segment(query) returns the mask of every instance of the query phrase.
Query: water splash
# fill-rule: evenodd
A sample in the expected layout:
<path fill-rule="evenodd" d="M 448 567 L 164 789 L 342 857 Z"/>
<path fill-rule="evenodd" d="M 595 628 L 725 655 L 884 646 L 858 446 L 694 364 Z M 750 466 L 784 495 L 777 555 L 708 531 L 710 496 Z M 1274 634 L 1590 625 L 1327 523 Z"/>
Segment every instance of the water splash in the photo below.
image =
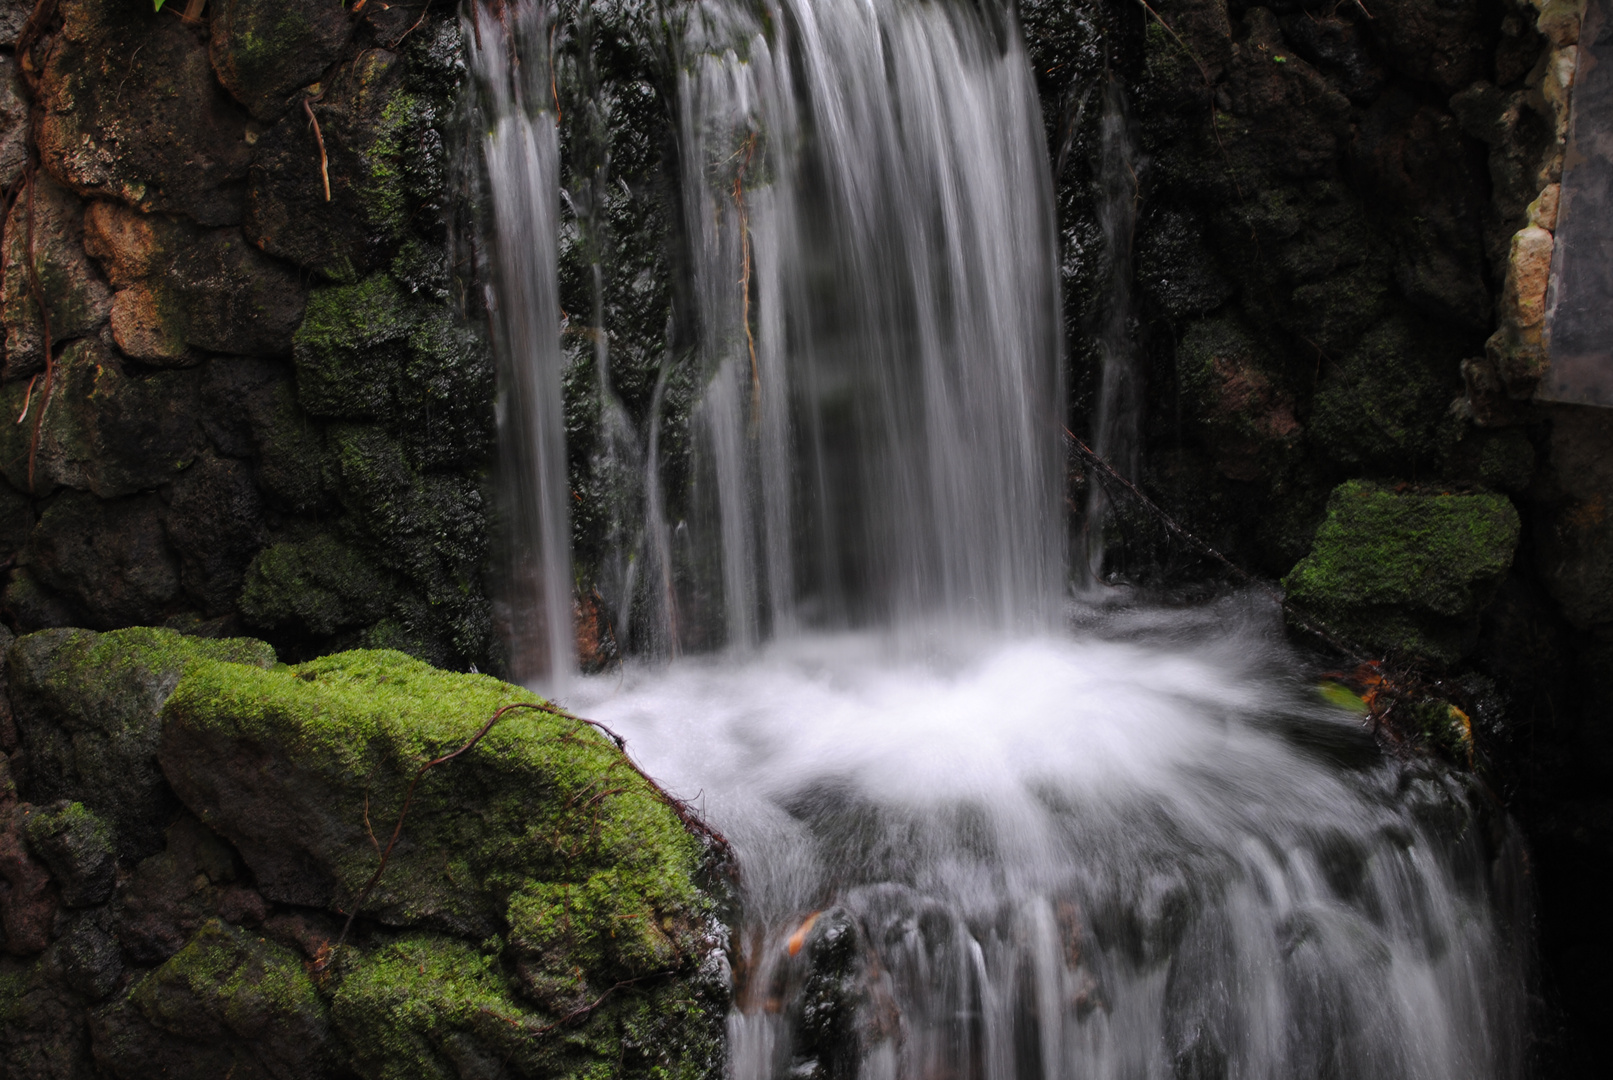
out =
<path fill-rule="evenodd" d="M 529 0 L 503 6 L 498 14 L 478 4 L 468 8 L 469 65 L 478 90 L 478 116 L 490 214 L 483 240 L 489 251 L 487 304 L 491 311 L 498 364 L 499 481 L 503 566 L 497 610 L 508 643 L 512 677 L 562 689 L 575 665 L 569 525 L 561 387 L 563 369 L 557 265 L 559 197 L 558 145 L 548 73 L 548 8 Z"/>
<path fill-rule="evenodd" d="M 571 704 L 626 735 L 633 756 L 674 790 L 695 797 L 735 844 L 746 876 L 736 1003 L 730 1026 L 731 1074 L 738 1080 L 793 1076 L 927 1078 L 1179 1077 L 1504 1078 L 1520 1070 L 1524 926 L 1521 844 L 1510 824 L 1457 778 L 1429 765 L 1384 759 L 1356 716 L 1327 707 L 1305 690 L 1305 667 L 1283 647 L 1277 614 L 1249 600 L 1193 613 L 1107 613 L 1077 638 L 956 639 L 919 658 L 880 634 L 805 636 L 769 646 L 747 661 L 709 659 L 583 684 Z"/>

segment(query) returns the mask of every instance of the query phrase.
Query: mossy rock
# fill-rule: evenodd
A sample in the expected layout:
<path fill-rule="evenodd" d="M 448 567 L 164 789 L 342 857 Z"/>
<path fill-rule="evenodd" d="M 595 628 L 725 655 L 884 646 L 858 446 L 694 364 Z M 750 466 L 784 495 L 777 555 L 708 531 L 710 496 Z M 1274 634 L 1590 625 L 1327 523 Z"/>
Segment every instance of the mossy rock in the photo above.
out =
<path fill-rule="evenodd" d="M 284 947 L 212 919 L 181 950 L 134 985 L 124 997 L 94 1017 L 93 1032 L 97 1059 L 112 1075 L 130 1080 L 157 1075 L 202 1080 L 229 1075 L 253 1080 L 326 1074 L 329 1028 L 328 1008 L 300 958 Z"/>
<path fill-rule="evenodd" d="M 22 782 L 24 796 L 39 804 L 61 799 L 76 800 L 110 827 L 121 858 L 138 858 L 162 849 L 162 830 L 177 808 L 157 765 L 161 707 L 186 669 L 205 660 L 226 660 L 245 671 L 274 663 L 274 652 L 261 642 L 246 639 L 206 640 L 162 629 L 132 628 L 100 634 L 80 629 L 53 629 L 23 636 L 7 651 L 8 672 L 15 717 L 27 756 Z"/>
<path fill-rule="evenodd" d="M 81 803 L 62 801 L 45 808 L 36 808 L 26 817 L 24 826 L 30 849 L 44 861 L 59 884 L 63 902 L 71 908 L 101 904 L 111 896 L 115 882 L 116 854 L 112 833 L 104 823 Z"/>
<path fill-rule="evenodd" d="M 1404 492 L 1354 480 L 1335 488 L 1312 548 L 1283 581 L 1292 601 L 1322 617 L 1360 644 L 1448 663 L 1458 659 L 1472 643 L 1478 619 L 1512 562 L 1520 535 L 1520 519 L 1511 502 L 1502 495 Z"/>
<path fill-rule="evenodd" d="M 502 705 L 540 702 L 534 694 L 485 676 L 442 672 L 398 652 L 358 649 L 294 667 L 259 668 L 231 663 L 198 664 L 180 681 L 164 709 L 163 770 L 176 791 L 207 825 L 236 844 L 269 899 L 312 906 L 348 907 L 358 897 L 378 865 L 377 839 L 389 834 L 420 764 L 461 747 Z M 422 774 L 387 872 L 362 903 L 365 914 L 385 924 L 439 928 L 480 937 L 516 923 L 513 901 L 544 884 L 585 885 L 607 870 L 622 896 L 611 911 L 652 912 L 656 930 L 685 951 L 706 904 L 696 883 L 701 848 L 661 797 L 608 739 L 586 723 L 524 707 L 510 712 L 470 753 Z"/>
<path fill-rule="evenodd" d="M 389 612 L 396 588 L 390 577 L 357 550 L 329 532 L 315 532 L 303 537 L 293 537 L 269 545 L 256 556 L 248 571 L 239 606 L 250 625 L 266 630 L 293 629 L 321 638 L 375 622 Z"/>

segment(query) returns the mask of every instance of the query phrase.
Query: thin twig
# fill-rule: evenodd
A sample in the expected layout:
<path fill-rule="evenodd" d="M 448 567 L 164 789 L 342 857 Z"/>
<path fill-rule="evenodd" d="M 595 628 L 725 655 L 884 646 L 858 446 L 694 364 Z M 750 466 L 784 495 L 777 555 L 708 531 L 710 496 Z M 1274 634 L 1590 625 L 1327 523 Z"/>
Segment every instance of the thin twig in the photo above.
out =
<path fill-rule="evenodd" d="M 38 378 L 38 374 L 36 373 L 31 379 L 25 392 L 25 398 L 22 411 L 16 421 L 16 425 L 21 425 L 25 420 L 31 406 L 31 400 L 35 384 Z"/>
<path fill-rule="evenodd" d="M 320 126 L 311 106 L 310 99 L 305 97 L 302 102 L 303 108 L 311 123 L 318 147 L 320 156 L 320 169 L 323 186 L 324 200 L 328 203 L 332 200 L 328 170 L 328 159 L 325 144 Z"/>
<path fill-rule="evenodd" d="M 1084 459 L 1125 490 L 1145 509 L 1153 515 L 1172 533 L 1203 554 L 1218 562 L 1242 580 L 1266 593 L 1301 626 L 1352 659 L 1365 662 L 1368 654 L 1345 640 L 1331 628 L 1297 606 L 1280 590 L 1245 570 L 1180 524 L 1140 489 L 1065 427 L 1062 432 L 1069 443 Z"/>
<path fill-rule="evenodd" d="M 25 242 L 29 286 L 39 314 L 41 329 L 41 339 L 45 363 L 41 405 L 34 422 L 30 440 L 27 474 L 29 493 L 33 495 L 37 451 L 42 431 L 42 423 L 51 400 L 55 370 L 50 323 L 42 286 L 37 270 L 34 219 L 34 209 L 37 169 L 37 162 L 29 162 L 26 183 Z"/>

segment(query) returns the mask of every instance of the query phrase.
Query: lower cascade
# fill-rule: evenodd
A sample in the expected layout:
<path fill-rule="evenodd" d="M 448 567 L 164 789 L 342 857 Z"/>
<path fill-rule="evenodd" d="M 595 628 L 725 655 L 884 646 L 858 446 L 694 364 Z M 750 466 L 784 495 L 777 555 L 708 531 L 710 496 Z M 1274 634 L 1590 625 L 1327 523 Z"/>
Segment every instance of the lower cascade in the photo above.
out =
<path fill-rule="evenodd" d="M 658 462 L 661 413 L 636 434 L 619 406 L 609 409 L 614 460 L 642 462 L 640 546 L 617 553 L 623 647 L 638 651 L 610 673 L 572 679 L 557 601 L 570 568 L 558 538 L 570 512 L 557 449 L 559 387 L 553 277 L 516 256 L 553 251 L 553 130 L 542 63 L 522 67 L 526 97 L 487 93 L 486 174 L 497 219 L 495 303 L 507 378 L 504 469 L 537 470 L 509 514 L 513 529 L 512 648 L 571 708 L 625 735 L 637 762 L 729 836 L 741 865 L 728 1052 L 731 1076 L 952 1080 L 1514 1077 L 1523 1065 L 1528 895 L 1516 829 L 1472 782 L 1427 760 L 1386 757 L 1357 714 L 1316 697 L 1310 663 L 1282 643 L 1278 612 L 1244 596 L 1189 611 L 1063 597 L 1069 533 L 1060 510 L 1061 379 L 1052 195 L 1028 61 L 1009 8 L 891 0 L 784 0 L 768 5 L 696 4 L 673 24 L 683 216 L 696 347 L 683 358 L 697 386 L 685 416 L 694 453 L 683 517 L 668 521 Z M 1123 96 L 1111 86 L 1103 104 L 1106 245 L 1116 268 L 1105 332 L 1097 449 L 1136 476 L 1139 378 L 1126 336 L 1137 174 Z M 515 4 L 513 52 L 542 56 L 544 10 Z M 506 86 L 498 26 L 480 22 L 483 84 Z M 1085 578 L 1102 578 L 1104 505 L 1089 499 Z M 544 606 L 522 641 L 521 601 Z"/>
<path fill-rule="evenodd" d="M 729 1051 L 735 1080 L 781 1077 L 955 1078 L 1178 1077 L 1490 1078 L 1519 1074 L 1527 926 L 1521 843 L 1509 821 L 1459 778 L 1428 764 L 1385 759 L 1356 716 L 1316 699 L 1264 608 L 1232 600 L 1194 613 L 1147 611 L 1083 612 L 1084 629 L 1066 636 L 933 641 L 922 651 L 875 634 L 819 635 L 776 643 L 752 659 L 685 660 L 667 670 L 637 667 L 584 682 L 572 702 L 623 734 L 637 759 L 726 833 L 738 851 L 744 884 Z"/>

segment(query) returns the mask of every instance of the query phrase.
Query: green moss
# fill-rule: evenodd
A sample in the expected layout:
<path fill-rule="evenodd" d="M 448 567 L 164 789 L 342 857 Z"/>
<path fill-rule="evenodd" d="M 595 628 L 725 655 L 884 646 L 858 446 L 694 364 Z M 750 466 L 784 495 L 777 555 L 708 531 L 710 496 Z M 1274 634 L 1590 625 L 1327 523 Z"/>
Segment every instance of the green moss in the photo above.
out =
<path fill-rule="evenodd" d="M 161 704 L 185 671 L 202 662 L 229 662 L 242 670 L 273 664 L 274 652 L 262 642 L 249 639 L 213 640 L 189 637 L 165 629 L 132 628 L 100 634 L 74 629 L 46 630 L 17 639 L 9 653 L 10 688 L 28 756 L 29 792 L 36 801 L 77 800 L 112 825 L 122 855 L 131 856 L 158 850 L 172 800 L 156 761 L 161 729 L 156 717 Z"/>
<path fill-rule="evenodd" d="M 114 884 L 116 849 L 112 832 L 102 820 L 78 801 L 33 810 L 25 819 L 25 834 L 30 848 L 46 862 L 59 885 L 63 901 L 69 906 L 80 907 L 101 903 L 110 897 Z"/>
<path fill-rule="evenodd" d="M 350 1067 L 367 1080 L 453 1080 L 480 1073 L 465 1066 L 484 1061 L 511 1063 L 520 1074 L 561 1075 L 540 1067 L 554 1064 L 558 1046 L 531 1034 L 544 1023 L 515 999 L 495 957 L 485 955 L 466 943 L 434 935 L 412 935 L 384 947 L 345 958 L 340 984 L 332 999 L 333 1020 L 351 1049 Z"/>
<path fill-rule="evenodd" d="M 1461 425 L 1447 407 L 1459 388 L 1459 356 L 1451 356 L 1449 344 L 1422 333 L 1403 320 L 1391 319 L 1369 332 L 1352 351 L 1335 364 L 1325 365 L 1310 427 L 1313 436 L 1332 460 L 1347 464 L 1399 469 L 1435 462 L 1459 438 Z"/>
<path fill-rule="evenodd" d="M 390 609 L 396 591 L 385 572 L 371 563 L 363 554 L 326 530 L 302 538 L 269 545 L 256 556 L 247 572 L 239 607 L 251 626 L 272 630 L 294 627 L 321 638 L 380 619 Z"/>
<path fill-rule="evenodd" d="M 387 921 L 473 927 L 503 924 L 511 897 L 538 882 L 586 883 L 607 868 L 619 890 L 616 911 L 652 911 L 687 921 L 703 902 L 694 882 L 699 850 L 679 820 L 606 738 L 589 726 L 543 712 L 517 709 L 465 756 L 421 777 L 401 845 L 365 908 Z M 241 740 L 282 755 L 299 797 L 318 802 L 329 823 L 305 841 L 342 896 L 354 896 L 375 869 L 376 857 L 363 817 L 366 805 L 380 822 L 394 818 L 419 763 L 462 746 L 504 703 L 537 700 L 532 693 L 487 677 L 446 673 L 392 651 L 355 651 L 267 671 L 226 664 L 201 665 L 182 679 L 164 710 L 165 721 L 195 738 Z M 209 811 L 201 816 L 227 835 L 246 824 Z"/>
<path fill-rule="evenodd" d="M 250 1036 L 268 1024 L 280 1025 L 299 1022 L 322 1028 L 326 1008 L 300 958 L 285 948 L 214 919 L 204 925 L 185 947 L 148 975 L 130 993 L 129 999 L 151 1021 L 170 1030 L 183 1030 L 200 1008 L 237 1034 Z"/>
<path fill-rule="evenodd" d="M 355 284 L 329 286 L 311 291 L 304 319 L 294 337 L 298 400 L 312 416 L 370 418 L 390 416 L 405 343 L 414 327 L 418 315 L 398 285 L 387 273 L 376 273 Z"/>
<path fill-rule="evenodd" d="M 1310 553 L 1295 566 L 1283 583 L 1291 598 L 1302 606 L 1328 618 L 1365 645 L 1409 652 L 1447 661 L 1458 658 L 1476 618 L 1511 564 L 1521 531 L 1517 511 L 1504 496 L 1403 493 L 1352 480 L 1335 489 Z"/>

